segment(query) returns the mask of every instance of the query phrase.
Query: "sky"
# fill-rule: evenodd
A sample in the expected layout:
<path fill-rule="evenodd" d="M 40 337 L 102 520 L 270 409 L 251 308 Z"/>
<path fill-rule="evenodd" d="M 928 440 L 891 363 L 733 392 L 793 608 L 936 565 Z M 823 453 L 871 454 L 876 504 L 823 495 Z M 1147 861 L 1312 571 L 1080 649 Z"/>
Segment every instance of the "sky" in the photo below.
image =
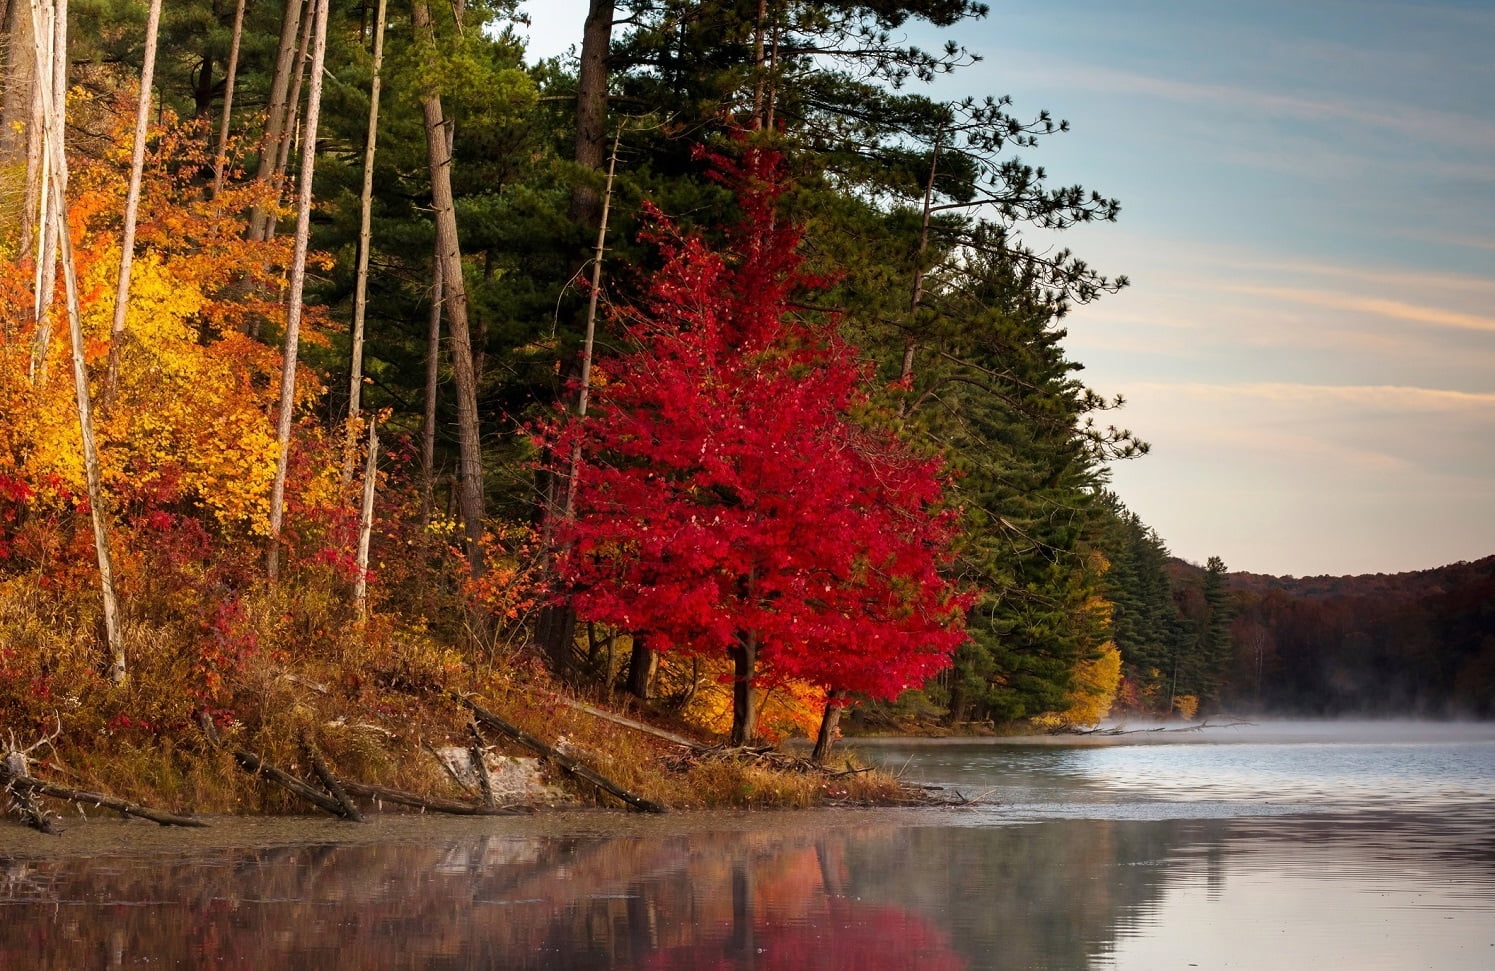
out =
<path fill-rule="evenodd" d="M 988 18 L 947 31 L 911 28 L 910 40 L 932 48 L 952 38 L 984 59 L 937 82 L 935 98 L 1011 94 L 1019 116 L 1046 108 L 1073 128 L 1022 153 L 1025 161 L 1045 166 L 1054 185 L 1079 183 L 1122 201 L 1119 222 L 1070 230 L 1057 240 L 1104 273 L 1130 276 L 1132 287 L 1070 313 L 1066 346 L 1091 388 L 1128 401 L 1123 411 L 1106 417 L 1152 444 L 1150 455 L 1114 466 L 1111 486 L 1178 556 L 1199 563 L 1219 555 L 1230 569 L 1278 575 L 1341 575 L 1418 570 L 1495 553 L 1495 0 L 1396 3 L 1367 0 L 1239 0 L 1217 4 L 1178 0 L 992 0 Z M 532 53 L 557 55 L 579 41 L 586 0 L 530 0 Z"/>

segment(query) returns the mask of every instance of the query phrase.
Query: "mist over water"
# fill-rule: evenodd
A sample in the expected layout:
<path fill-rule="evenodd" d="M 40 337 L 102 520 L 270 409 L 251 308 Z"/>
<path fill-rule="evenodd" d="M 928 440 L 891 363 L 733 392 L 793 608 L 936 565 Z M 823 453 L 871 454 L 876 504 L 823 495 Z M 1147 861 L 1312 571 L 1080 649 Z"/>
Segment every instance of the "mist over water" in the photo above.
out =
<path fill-rule="evenodd" d="M 1122 725 L 1128 734 L 986 740 L 868 741 L 855 743 L 869 760 L 921 782 L 949 785 L 967 794 L 977 787 L 989 813 L 1037 818 L 1161 818 L 1272 815 L 1333 811 L 1449 812 L 1464 808 L 1482 812 L 1495 804 L 1495 724 L 1401 721 L 1283 721 L 1184 728 L 1174 723 L 1155 731 L 1146 726 Z"/>
<path fill-rule="evenodd" d="M 700 969 L 1213 968 L 1484 969 L 1495 959 L 1495 725 L 1375 723 L 1279 723 L 1077 740 L 857 742 L 864 753 L 913 779 L 948 785 L 976 802 L 950 809 L 681 814 L 661 818 L 598 812 L 493 820 L 380 817 L 366 827 L 308 819 L 218 821 L 213 829 L 183 833 L 114 820 L 77 823 L 62 841 L 0 826 L 0 966 L 46 970 L 78 967 Z"/>

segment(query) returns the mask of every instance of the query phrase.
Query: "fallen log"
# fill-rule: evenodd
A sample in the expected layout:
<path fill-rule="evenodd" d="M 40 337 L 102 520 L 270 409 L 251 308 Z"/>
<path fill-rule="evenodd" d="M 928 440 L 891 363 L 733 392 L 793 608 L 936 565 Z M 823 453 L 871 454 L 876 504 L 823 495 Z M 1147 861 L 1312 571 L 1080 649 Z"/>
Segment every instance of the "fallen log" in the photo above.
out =
<path fill-rule="evenodd" d="M 146 819 L 163 826 L 206 827 L 210 825 L 203 820 L 178 815 L 133 803 L 104 794 L 60 786 L 26 775 L 15 776 L 6 774 L 6 788 L 21 789 L 81 805 L 89 804 L 113 810 L 125 815 Z"/>
<path fill-rule="evenodd" d="M 264 777 L 278 784 L 303 800 L 335 816 L 351 820 L 343 803 L 314 787 L 266 762 L 254 753 L 241 749 L 227 749 L 235 760 L 246 772 Z M 199 714 L 198 721 L 207 740 L 215 747 L 223 747 L 211 718 L 204 712 Z"/>
<path fill-rule="evenodd" d="M 343 807 L 337 800 L 278 768 L 265 762 L 256 755 L 246 750 L 236 749 L 230 751 L 236 761 L 246 772 L 264 777 L 278 784 L 303 800 L 335 816 L 347 818 Z"/>
<path fill-rule="evenodd" d="M 419 808 L 431 812 L 460 815 L 518 815 L 533 812 L 529 807 L 481 806 L 431 798 L 397 789 L 339 778 L 339 785 L 349 793 L 366 798 Z"/>
<path fill-rule="evenodd" d="M 315 744 L 308 735 L 303 735 L 301 741 L 309 762 L 319 781 L 340 807 L 340 815 L 352 822 L 365 822 L 364 817 L 356 805 L 325 764 Z"/>
<path fill-rule="evenodd" d="M 16 780 L 29 778 L 28 769 L 30 753 L 43 746 L 52 747 L 61 733 L 61 724 L 59 715 L 55 731 L 24 749 L 20 747 L 13 732 L 10 733 L 8 746 L 0 757 L 0 782 L 5 783 L 0 788 L 11 796 L 10 809 L 15 811 L 26 825 L 48 835 L 61 835 L 62 829 L 59 818 L 38 801 L 30 788 L 16 785 Z"/>
<path fill-rule="evenodd" d="M 25 825 L 47 835 L 61 835 L 63 830 L 58 816 L 48 810 L 35 797 L 31 788 L 21 783 L 30 777 L 16 775 L 0 767 L 0 772 L 3 776 L 4 785 L 0 788 L 11 796 L 11 809 L 15 811 Z"/>
<path fill-rule="evenodd" d="M 568 707 L 635 730 L 652 735 L 697 752 L 705 752 L 713 746 L 692 740 L 681 735 L 640 722 L 584 703 L 558 697 L 557 701 Z"/>
<path fill-rule="evenodd" d="M 666 808 L 624 789 L 583 764 L 577 762 L 539 739 L 488 710 L 472 699 L 453 690 L 448 695 L 470 710 L 481 721 L 551 762 L 567 773 L 590 784 L 619 799 L 631 807 L 645 812 L 664 813 Z"/>
<path fill-rule="evenodd" d="M 496 807 L 498 803 L 493 788 L 492 779 L 487 766 L 486 755 L 487 743 L 483 737 L 476 721 L 469 721 L 468 727 L 471 738 L 468 750 L 469 762 L 472 770 L 479 782 L 479 790 L 485 806 Z"/>

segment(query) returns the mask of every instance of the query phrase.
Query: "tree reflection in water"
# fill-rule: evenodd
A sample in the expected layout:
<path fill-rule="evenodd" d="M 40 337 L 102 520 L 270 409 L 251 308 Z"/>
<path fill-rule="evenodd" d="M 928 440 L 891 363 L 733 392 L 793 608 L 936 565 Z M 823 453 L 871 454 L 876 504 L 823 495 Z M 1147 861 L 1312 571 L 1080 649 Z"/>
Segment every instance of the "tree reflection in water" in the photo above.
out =
<path fill-rule="evenodd" d="M 1273 874 L 1311 847 L 1340 870 L 1314 863 L 1313 874 L 1347 873 L 1321 892 L 1359 892 L 1389 870 L 1467 876 L 1470 887 L 1491 887 L 1488 860 L 1473 859 L 1468 831 L 1439 829 L 1413 819 L 1389 838 L 1379 820 L 1353 825 L 1340 819 L 1055 820 L 1027 825 L 998 825 L 959 813 L 854 812 L 680 816 L 649 820 L 595 814 L 526 821 L 376 820 L 365 827 L 281 821 L 271 835 L 227 820 L 205 837 L 159 836 L 137 824 L 88 822 L 59 840 L 0 831 L 0 968 L 48 970 L 134 966 L 243 969 L 638 969 L 949 969 L 1103 966 L 1128 941 L 1151 938 L 1186 888 L 1198 888 L 1196 912 L 1218 897 L 1231 874 Z M 1209 942 L 1173 926 L 1162 939 L 1206 953 Z M 234 849 L 190 839 L 271 843 Z M 1255 898 L 1235 899 L 1231 914 L 1248 915 Z"/>
<path fill-rule="evenodd" d="M 0 967 L 38 970 L 132 966 L 250 968 L 638 968 L 917 968 L 939 971 L 974 966 L 951 936 L 952 898 L 972 887 L 946 868 L 938 887 L 903 867 L 917 842 L 903 825 L 871 821 L 846 827 L 827 815 L 758 828 L 738 819 L 725 830 L 668 831 L 626 837 L 470 835 L 455 837 L 432 824 L 416 839 L 371 843 L 282 845 L 250 849 L 200 847 L 185 853 L 9 858 L 0 848 Z M 88 823 L 132 833 L 130 824 Z M 945 869 L 950 859 L 938 854 L 927 862 Z"/>

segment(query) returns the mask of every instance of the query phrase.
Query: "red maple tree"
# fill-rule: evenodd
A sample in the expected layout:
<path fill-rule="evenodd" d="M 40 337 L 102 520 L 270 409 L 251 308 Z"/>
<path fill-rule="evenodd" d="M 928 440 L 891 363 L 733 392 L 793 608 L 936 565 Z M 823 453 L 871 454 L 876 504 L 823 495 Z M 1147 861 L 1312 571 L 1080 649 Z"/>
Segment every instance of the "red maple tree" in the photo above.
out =
<path fill-rule="evenodd" d="M 715 174 L 735 190 L 744 218 L 728 231 L 724 252 L 713 251 L 700 237 L 679 234 L 657 211 L 652 215 L 666 264 L 652 279 L 644 302 L 622 320 L 636 350 L 607 363 L 592 415 L 549 428 L 555 455 L 569 455 L 580 441 L 573 518 L 558 525 L 563 567 L 579 615 L 644 634 L 659 651 L 730 657 L 734 662 L 733 745 L 754 737 L 754 686 L 792 678 L 876 697 L 891 697 L 942 669 L 963 637 L 961 596 L 940 571 L 949 559 L 955 514 L 942 505 L 945 473 L 939 460 L 919 455 L 895 435 L 852 418 L 866 403 L 866 371 L 830 326 L 795 314 L 791 297 L 817 284 L 800 270 L 799 228 L 775 216 L 785 184 L 783 159 L 775 152 L 748 146 L 738 161 L 710 155 Z"/>

